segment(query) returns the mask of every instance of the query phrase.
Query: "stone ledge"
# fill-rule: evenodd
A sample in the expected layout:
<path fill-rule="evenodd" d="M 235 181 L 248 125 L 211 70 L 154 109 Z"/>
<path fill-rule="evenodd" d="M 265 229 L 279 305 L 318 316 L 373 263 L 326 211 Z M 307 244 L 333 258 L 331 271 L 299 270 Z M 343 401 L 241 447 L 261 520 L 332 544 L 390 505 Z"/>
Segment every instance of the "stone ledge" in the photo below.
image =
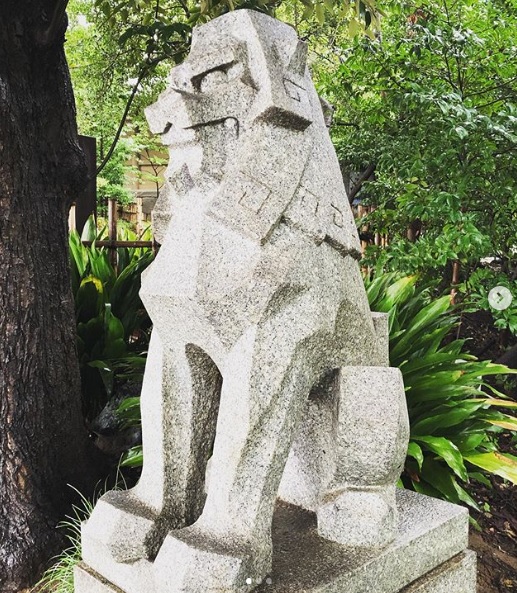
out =
<path fill-rule="evenodd" d="M 399 513 L 398 535 L 394 543 L 380 551 L 349 549 L 319 537 L 316 530 L 316 519 L 313 514 L 301 512 L 295 507 L 280 504 L 277 508 L 273 534 L 274 548 L 272 585 L 262 584 L 257 589 L 257 593 L 342 593 L 396 593 L 450 559 L 464 551 L 468 544 L 468 513 L 464 508 L 404 490 L 398 490 L 397 495 L 397 506 Z"/>
<path fill-rule="evenodd" d="M 476 554 L 472 551 L 468 550 L 451 559 L 404 589 L 399 593 L 474 593 L 476 590 Z"/>
<path fill-rule="evenodd" d="M 273 524 L 273 541 L 274 545 L 273 568 L 269 585 L 266 581 L 256 587 L 255 593 L 354 593 L 475 593 L 475 555 L 466 551 L 468 532 L 468 512 L 461 507 L 401 489 L 397 494 L 399 517 L 398 535 L 394 543 L 380 551 L 349 549 L 319 537 L 316 528 L 316 515 L 285 503 L 278 503 Z M 130 565 L 118 565 L 110 561 L 99 549 L 96 554 L 98 566 L 94 567 L 112 580 L 119 583 L 127 593 L 170 593 L 155 590 L 152 575 L 152 564 L 144 561 Z M 90 568 L 82 565 L 76 569 L 76 593 L 125 593 L 121 589 L 101 578 Z"/>
<path fill-rule="evenodd" d="M 78 591 L 90 593 L 124 593 L 122 590 L 110 583 L 101 576 L 93 571 L 83 563 L 81 561 L 74 569 L 74 591 Z"/>
<path fill-rule="evenodd" d="M 434 570 L 403 589 L 399 593 L 474 593 L 476 584 L 476 554 L 471 551 L 465 551 L 444 563 Z M 76 588 L 81 591 L 88 591 L 88 593 L 123 593 L 123 591 L 103 579 L 84 565 L 81 564 L 75 568 L 75 578 Z M 344 591 L 340 587 L 339 592 Z"/>

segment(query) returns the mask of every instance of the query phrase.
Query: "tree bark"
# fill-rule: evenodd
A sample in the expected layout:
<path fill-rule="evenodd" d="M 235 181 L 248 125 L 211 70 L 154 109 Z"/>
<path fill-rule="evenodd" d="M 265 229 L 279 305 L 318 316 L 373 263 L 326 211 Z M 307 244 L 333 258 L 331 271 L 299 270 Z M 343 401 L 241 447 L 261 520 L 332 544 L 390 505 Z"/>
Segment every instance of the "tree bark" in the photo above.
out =
<path fill-rule="evenodd" d="M 82 418 L 73 303 L 68 258 L 67 229 L 68 207 L 87 177 L 84 158 L 78 144 L 74 101 L 63 48 L 65 27 L 63 0 L 1 0 L 0 5 L 0 593 L 11 593 L 31 584 L 60 545 L 60 535 L 55 526 L 69 508 L 73 493 L 68 483 L 84 490 L 91 486 L 95 474 L 87 432 Z"/>

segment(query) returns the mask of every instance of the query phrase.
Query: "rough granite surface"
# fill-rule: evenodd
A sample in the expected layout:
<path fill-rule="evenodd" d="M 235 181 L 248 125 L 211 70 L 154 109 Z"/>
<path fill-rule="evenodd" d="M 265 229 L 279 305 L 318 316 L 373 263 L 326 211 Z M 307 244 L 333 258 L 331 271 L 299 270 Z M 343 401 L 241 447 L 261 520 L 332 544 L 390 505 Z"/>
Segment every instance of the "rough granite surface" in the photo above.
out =
<path fill-rule="evenodd" d="M 335 549 L 357 549 L 363 564 L 366 550 L 378 564 L 398 533 L 395 487 L 407 449 L 408 421 L 401 372 L 388 367 L 387 316 L 371 315 L 358 264 L 359 240 L 320 102 L 306 66 L 306 47 L 291 27 L 261 13 L 238 9 L 196 29 L 189 58 L 172 71 L 168 88 L 146 112 L 152 131 L 160 134 L 171 155 L 165 185 L 154 212 L 155 234 L 163 246 L 142 279 L 141 296 L 154 323 L 141 397 L 144 463 L 141 481 L 129 492 L 110 492 L 101 498 L 81 532 L 85 564 L 127 593 L 193 593 L 250 591 L 272 571 L 272 524 L 277 496 L 318 517 L 312 535 Z M 427 571 L 450 557 L 433 550 L 430 543 L 425 558 Z M 346 578 L 347 589 L 362 578 L 353 571 Z"/>
<path fill-rule="evenodd" d="M 468 515 L 465 509 L 415 493 L 398 490 L 397 503 L 399 510 L 399 522 L 395 541 L 381 551 L 350 549 L 322 538 L 317 534 L 315 514 L 286 503 L 277 503 L 273 524 L 273 569 L 259 585 L 253 583 L 255 593 L 417 593 L 475 593 L 475 553 L 465 551 L 468 534 Z M 122 590 L 111 584 L 99 582 L 99 576 L 83 565 L 76 573 L 76 592 L 81 593 L 119 593 L 126 590 L 136 593 L 155 593 L 150 562 L 148 577 L 139 584 L 132 581 L 128 570 L 129 588 Z M 168 589 L 159 589 L 160 593 L 166 593 Z"/>

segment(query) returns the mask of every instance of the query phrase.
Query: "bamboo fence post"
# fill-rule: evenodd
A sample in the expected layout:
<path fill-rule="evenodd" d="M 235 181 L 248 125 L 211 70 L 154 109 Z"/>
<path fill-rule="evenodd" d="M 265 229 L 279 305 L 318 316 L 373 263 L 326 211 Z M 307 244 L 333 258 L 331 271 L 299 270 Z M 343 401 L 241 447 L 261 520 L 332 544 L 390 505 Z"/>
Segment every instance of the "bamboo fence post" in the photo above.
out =
<path fill-rule="evenodd" d="M 110 261 L 114 269 L 117 264 L 117 253 L 115 245 L 117 238 L 117 200 L 110 198 L 108 201 L 108 239 L 110 243 L 109 247 Z"/>

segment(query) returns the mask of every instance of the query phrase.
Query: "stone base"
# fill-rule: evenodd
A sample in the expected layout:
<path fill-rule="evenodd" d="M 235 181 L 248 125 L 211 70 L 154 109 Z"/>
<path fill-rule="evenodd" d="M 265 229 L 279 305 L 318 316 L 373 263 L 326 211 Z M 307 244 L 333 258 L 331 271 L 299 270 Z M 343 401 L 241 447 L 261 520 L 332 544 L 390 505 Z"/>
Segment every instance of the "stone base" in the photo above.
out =
<path fill-rule="evenodd" d="M 456 556 L 402 590 L 401 593 L 474 593 L 476 590 L 476 554 L 472 551 L 468 550 Z"/>
<path fill-rule="evenodd" d="M 468 533 L 468 514 L 463 508 L 407 491 L 397 491 L 397 503 L 399 514 L 398 535 L 394 543 L 380 551 L 350 549 L 323 539 L 317 535 L 315 515 L 283 502 L 278 504 L 273 525 L 273 573 L 255 588 L 254 593 L 383 593 L 476 593 L 476 570 L 474 553 L 466 550 Z M 159 591 L 154 584 L 152 563 L 140 561 L 132 565 L 109 565 L 101 561 L 93 569 L 83 564 L 75 569 L 75 593 L 181 593 L 176 591 Z M 124 584 L 123 589 L 98 576 L 100 571 L 118 584 L 129 583 L 129 575 L 133 573 L 133 583 L 141 583 L 137 586 Z M 218 591 L 218 593 L 239 593 L 237 589 L 231 592 Z M 96 558 L 103 559 L 102 549 Z"/>
<path fill-rule="evenodd" d="M 454 557 L 426 575 L 418 579 L 408 586 L 402 589 L 399 593 L 474 593 L 476 585 L 476 557 L 474 552 L 466 551 Z M 82 564 L 75 568 L 75 581 L 76 591 L 87 591 L 91 593 L 124 593 L 121 589 L 109 583 Z M 325 588 L 297 590 L 297 593 L 304 591 L 335 591 L 332 583 L 328 583 Z M 265 590 L 276 591 L 272 585 Z M 378 589 L 369 589 L 373 592 L 382 593 Z"/>

